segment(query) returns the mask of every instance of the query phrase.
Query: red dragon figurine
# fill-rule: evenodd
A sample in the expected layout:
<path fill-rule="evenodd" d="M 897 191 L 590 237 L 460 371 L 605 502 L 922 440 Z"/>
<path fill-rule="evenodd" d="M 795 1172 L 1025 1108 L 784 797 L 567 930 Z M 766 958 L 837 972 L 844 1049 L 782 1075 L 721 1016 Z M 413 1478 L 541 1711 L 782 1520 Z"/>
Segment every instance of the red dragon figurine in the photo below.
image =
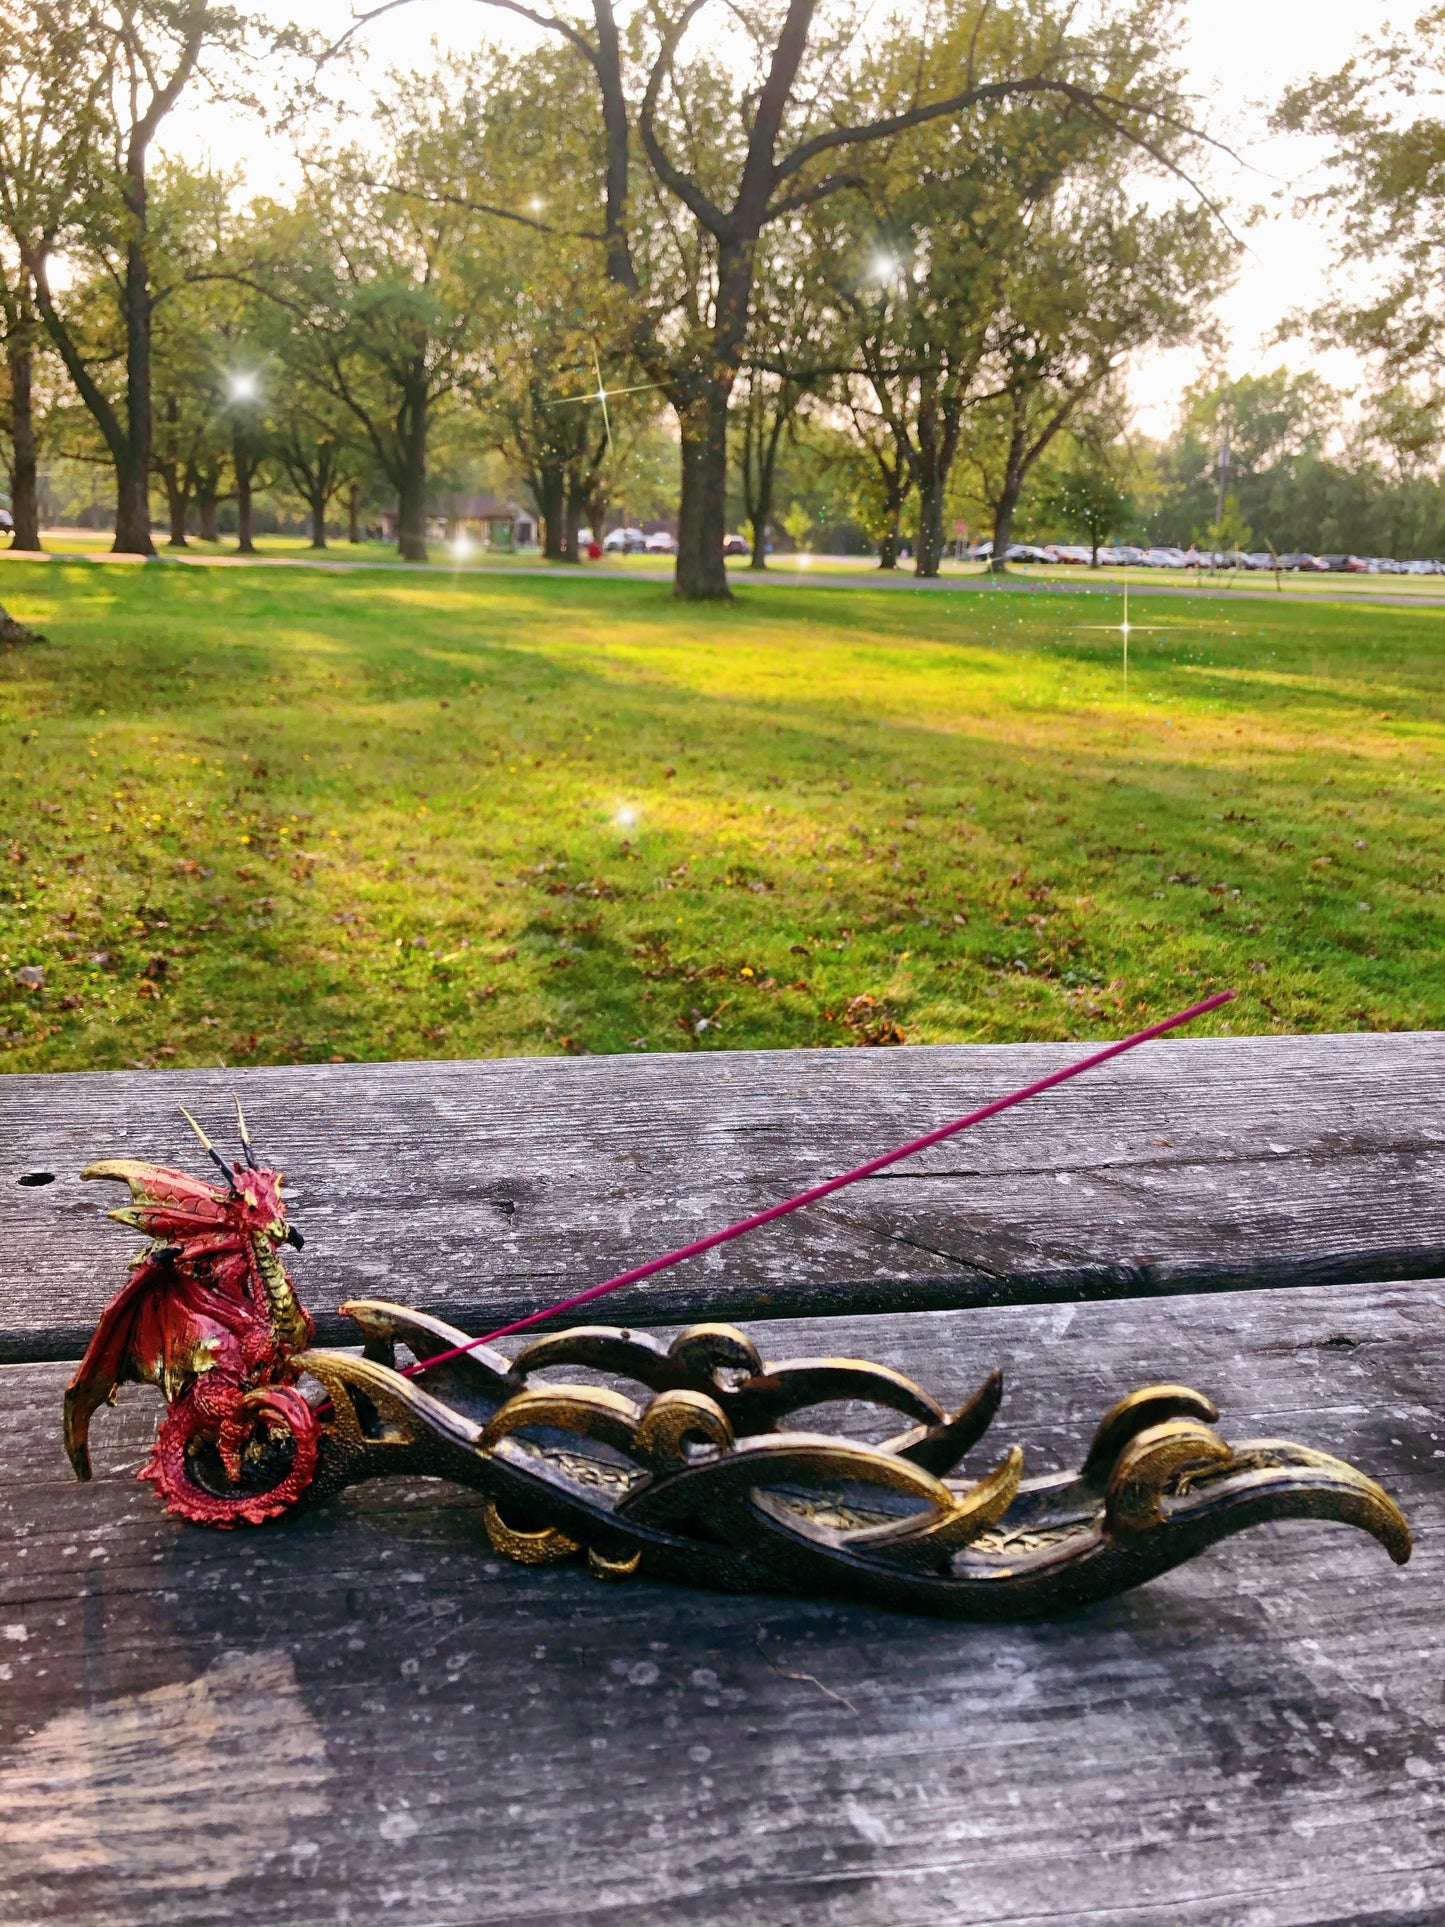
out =
<path fill-rule="evenodd" d="M 137 1381 L 158 1385 L 169 1407 L 142 1478 L 154 1482 L 168 1509 L 196 1523 L 220 1527 L 260 1523 L 294 1506 L 313 1479 L 321 1440 L 317 1417 L 298 1388 L 294 1358 L 310 1344 L 314 1323 L 300 1303 L 276 1248 L 303 1241 L 286 1222 L 281 1173 L 257 1166 L 238 1101 L 237 1112 L 245 1161 L 230 1167 L 188 1113 L 184 1114 L 226 1181 L 224 1188 L 169 1168 L 127 1158 L 89 1164 L 81 1176 L 127 1182 L 133 1202 L 108 1214 L 154 1240 L 134 1261 L 133 1275 L 105 1312 L 64 1399 L 65 1446 L 79 1479 L 90 1478 L 88 1433 L 91 1416 L 102 1402 L 114 1403 L 120 1382 Z"/>

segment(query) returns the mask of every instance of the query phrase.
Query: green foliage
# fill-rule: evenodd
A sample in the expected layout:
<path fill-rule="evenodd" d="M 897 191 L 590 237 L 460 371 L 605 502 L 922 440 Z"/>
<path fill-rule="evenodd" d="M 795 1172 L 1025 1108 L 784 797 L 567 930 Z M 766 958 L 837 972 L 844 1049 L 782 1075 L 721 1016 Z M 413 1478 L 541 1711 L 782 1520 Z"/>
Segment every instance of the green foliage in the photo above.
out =
<path fill-rule="evenodd" d="M 1136 506 L 1128 481 L 1132 460 L 1129 446 L 1108 432 L 1116 425 L 1111 421 L 1100 424 L 1096 433 L 1082 422 L 1070 438 L 1062 459 L 1042 481 L 1033 499 L 1035 513 L 1095 549 L 1123 536 L 1135 518 Z"/>
<path fill-rule="evenodd" d="M 1202 382 L 1184 396 L 1179 426 L 1160 456 L 1147 516 L 1149 540 L 1174 543 L 1190 532 L 1205 543 L 1216 516 L 1219 443 L 1227 432 L 1230 444 L 1229 494 L 1241 527 L 1250 539 L 1222 541 L 1221 548 L 1271 544 L 1280 553 L 1295 550 L 1409 557 L 1445 554 L 1445 497 L 1432 464 L 1440 433 L 1438 417 L 1408 392 L 1385 390 L 1345 439 L 1340 398 L 1317 376 L 1280 369 L 1225 383 Z"/>
<path fill-rule="evenodd" d="M 0 794 L 13 798 L 0 900 L 0 1061 L 15 1071 L 537 1052 L 856 1044 L 896 1023 L 915 1042 L 1116 1035 L 1228 983 L 1242 996 L 1215 1024 L 1253 1031 L 1439 1027 L 1445 1020 L 1440 842 L 1445 763 L 1445 613 L 1140 596 L 1127 699 L 1099 597 L 961 591 L 942 596 L 751 587 L 731 609 L 678 610 L 664 583 L 96 566 L 5 567 L 0 601 L 50 641 L 0 653 Z M 40 991 L 14 980 L 27 964 L 46 972 Z"/>

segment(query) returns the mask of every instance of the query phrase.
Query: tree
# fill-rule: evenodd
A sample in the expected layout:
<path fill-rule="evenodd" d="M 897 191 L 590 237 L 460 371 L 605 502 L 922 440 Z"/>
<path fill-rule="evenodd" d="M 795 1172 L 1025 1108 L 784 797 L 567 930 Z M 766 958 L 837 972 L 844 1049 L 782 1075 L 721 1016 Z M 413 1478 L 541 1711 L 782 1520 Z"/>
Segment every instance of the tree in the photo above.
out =
<path fill-rule="evenodd" d="M 546 240 L 532 233 L 515 238 L 508 252 L 504 283 L 493 290 L 494 320 L 484 354 L 485 371 L 476 385 L 496 447 L 522 475 L 541 520 L 545 560 L 558 563 L 578 563 L 578 531 L 594 503 L 607 493 L 603 471 L 615 466 L 620 439 L 656 414 L 656 396 L 632 381 L 616 331 L 614 291 L 598 283 L 588 264 L 564 239 Z"/>
<path fill-rule="evenodd" d="M 1048 479 L 1038 498 L 1042 513 L 1091 545 L 1091 567 L 1098 568 L 1098 549 L 1123 531 L 1135 514 L 1135 504 L 1128 485 L 1130 450 L 1120 439 L 1121 409 L 1116 405 L 1076 419 L 1064 461 Z"/>
<path fill-rule="evenodd" d="M 169 161 L 155 173 L 150 192 L 149 214 L 152 266 L 158 286 L 152 301 L 152 473 L 166 492 L 170 547 L 186 548 L 191 507 L 198 507 L 208 539 L 215 539 L 214 519 L 221 474 L 233 456 L 233 386 L 242 360 L 248 365 L 253 357 L 244 344 L 250 325 L 241 293 L 226 276 L 234 254 L 236 222 L 232 204 L 240 178 Z"/>
<path fill-rule="evenodd" d="M 915 482 L 908 426 L 886 381 L 882 379 L 869 375 L 864 382 L 844 380 L 843 392 L 852 434 L 852 446 L 844 462 L 852 508 L 865 532 L 878 547 L 880 571 L 891 572 L 897 568 L 903 510 Z"/>
<path fill-rule="evenodd" d="M 93 186 L 92 145 L 106 78 L 105 62 L 94 54 L 100 14 L 90 0 L 52 0 L 43 9 L 0 0 L 0 328 L 6 364 L 14 548 L 39 550 L 37 439 L 34 411 L 35 364 L 40 322 L 33 263 L 45 233 L 57 230 Z"/>
<path fill-rule="evenodd" d="M 1323 529 L 1293 535 L 1297 518 L 1289 503 L 1319 471 L 1325 446 L 1340 424 L 1340 397 L 1316 375 L 1279 368 L 1229 381 L 1208 375 L 1184 393 L 1177 428 L 1162 455 L 1161 498 L 1151 520 L 1158 539 L 1174 542 L 1190 530 L 1198 539 L 1216 519 L 1220 453 L 1227 444 L 1229 452 L 1228 482 L 1243 524 L 1266 533 L 1279 549 L 1324 543 Z M 1214 547 L 1244 547 L 1245 542 L 1220 542 Z"/>
<path fill-rule="evenodd" d="M 1307 318 L 1318 341 L 1353 348 L 1375 359 L 1385 387 L 1422 377 L 1433 388 L 1445 373 L 1445 304 L 1440 297 L 1445 261 L 1445 179 L 1439 162 L 1445 139 L 1445 116 L 1429 108 L 1440 99 L 1445 72 L 1445 5 L 1426 7 L 1407 32 L 1373 34 L 1340 70 L 1286 91 L 1275 113 L 1277 129 L 1316 136 L 1326 143 L 1326 186 L 1303 199 L 1307 209 L 1328 211 L 1341 263 L 1367 263 L 1374 272 L 1363 293 L 1334 298 Z"/>
<path fill-rule="evenodd" d="M 816 252 L 805 229 L 796 223 L 772 229 L 760 270 L 742 373 L 742 404 L 734 408 L 736 458 L 744 518 L 751 529 L 750 570 L 766 570 L 767 532 L 772 515 L 780 455 L 787 440 L 795 437 L 800 410 L 810 394 L 826 389 L 831 359 L 826 311 L 827 293 L 817 274 Z"/>
<path fill-rule="evenodd" d="M 428 447 L 436 411 L 471 377 L 491 314 L 485 297 L 494 259 L 484 245 L 484 219 L 468 203 L 468 150 L 478 113 L 473 74 L 451 63 L 426 76 L 391 75 L 387 92 L 372 110 L 381 162 L 359 145 L 312 153 L 306 160 L 306 185 L 295 210 L 265 203 L 255 211 L 247 284 L 266 296 L 288 318 L 288 344 L 279 349 L 293 374 L 345 410 L 398 499 L 398 550 L 406 560 L 426 560 Z"/>
<path fill-rule="evenodd" d="M 240 15 L 202 0 L 109 0 L 95 15 L 94 36 L 79 67 L 80 76 L 97 75 L 85 124 L 70 134 L 80 140 L 83 159 L 78 176 L 92 191 L 53 204 L 43 225 L 16 236 L 34 283 L 40 315 L 57 352 L 105 442 L 115 471 L 117 493 L 116 552 L 153 554 L 149 509 L 152 444 L 152 328 L 155 297 L 148 172 L 150 151 L 159 130 L 208 54 L 238 58 L 247 32 Z M 124 375 L 119 396 L 107 390 L 50 282 L 50 265 L 58 251 L 73 252 L 96 265 L 110 290 L 124 341 Z"/>
<path fill-rule="evenodd" d="M 744 517 L 751 531 L 749 570 L 757 572 L 766 570 L 767 536 L 772 517 L 779 456 L 785 435 L 792 430 L 805 390 L 795 379 L 752 365 L 745 370 L 743 403 L 735 412 L 737 422 L 738 465 Z"/>
<path fill-rule="evenodd" d="M 342 417 L 332 398 L 299 383 L 285 390 L 275 406 L 271 440 L 272 453 L 306 507 L 311 524 L 311 547 L 318 551 L 327 549 L 326 517 L 331 504 L 344 490 L 353 493 L 351 541 L 358 542 L 360 452 L 354 441 L 354 423 Z"/>
<path fill-rule="evenodd" d="M 1177 206 L 1160 215 L 1128 202 L 1120 180 L 1085 178 L 1086 193 L 1058 193 L 1036 212 L 1026 246 L 1010 254 L 1006 291 L 993 327 L 983 376 L 993 390 L 986 425 L 969 452 L 994 519 L 992 568 L 1005 569 L 1014 514 L 1029 473 L 1082 403 L 1101 391 L 1131 352 L 1183 342 L 1198 334 L 1209 303 L 1222 284 L 1234 250 L 1205 207 Z"/>
<path fill-rule="evenodd" d="M 730 400 L 746 344 L 760 244 L 767 229 L 840 190 L 852 177 L 844 164 L 870 145 L 932 122 L 955 125 L 964 139 L 969 110 L 984 101 L 1026 96 L 1055 98 L 1147 152 L 1173 115 L 1144 88 L 1124 99 L 1101 92 L 1087 61 L 1092 49 L 1069 28 L 1072 9 L 1061 0 L 1037 0 L 1036 9 L 1053 23 L 1037 61 L 1006 75 L 980 82 L 972 62 L 976 41 L 993 9 L 990 0 L 954 0 L 940 54 L 915 69 L 906 99 L 855 120 L 848 116 L 857 46 L 846 25 L 817 32 L 820 0 L 790 0 L 769 14 L 735 6 L 736 37 L 721 56 L 715 49 L 721 28 L 711 19 L 712 58 L 695 53 L 707 0 L 688 0 L 656 18 L 640 20 L 625 42 L 612 0 L 591 0 L 591 23 L 506 0 L 491 0 L 558 37 L 589 72 L 604 136 L 602 248 L 608 274 L 634 302 L 633 352 L 671 401 L 680 427 L 681 485 L 676 593 L 690 600 L 729 596 L 723 560 Z M 675 273 L 652 277 L 650 255 L 670 246 L 689 283 L 680 300 Z M 1163 25 L 1168 0 L 1141 0 L 1133 18 Z M 634 172 L 634 130 L 647 163 L 646 176 Z M 364 21 L 398 3 L 387 0 Z"/>

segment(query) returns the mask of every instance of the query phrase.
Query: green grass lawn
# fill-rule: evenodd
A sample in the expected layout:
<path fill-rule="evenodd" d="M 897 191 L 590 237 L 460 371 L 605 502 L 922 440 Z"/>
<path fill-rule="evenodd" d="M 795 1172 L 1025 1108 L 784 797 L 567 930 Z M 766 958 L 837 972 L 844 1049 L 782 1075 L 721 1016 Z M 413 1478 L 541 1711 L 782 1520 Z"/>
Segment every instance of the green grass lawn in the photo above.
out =
<path fill-rule="evenodd" d="M 749 586 L 733 608 L 678 609 L 661 583 L 96 566 L 0 566 L 0 599 L 50 641 L 0 652 L 0 1064 L 22 1069 L 1114 1035 L 1230 983 L 1241 1000 L 1202 1027 L 1257 1031 L 1414 1027 L 1443 1023 L 1441 817 L 1445 612 L 1133 597 L 1130 680 L 1123 689 L 1116 606 L 1097 597 L 960 591 L 947 596 Z"/>

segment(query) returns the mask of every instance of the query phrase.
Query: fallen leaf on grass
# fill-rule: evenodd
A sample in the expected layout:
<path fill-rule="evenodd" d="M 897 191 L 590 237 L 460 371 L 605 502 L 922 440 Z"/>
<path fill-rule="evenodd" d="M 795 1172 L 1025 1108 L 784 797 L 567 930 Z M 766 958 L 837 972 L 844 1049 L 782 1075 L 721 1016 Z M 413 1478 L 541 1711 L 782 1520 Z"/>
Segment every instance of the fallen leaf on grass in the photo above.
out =
<path fill-rule="evenodd" d="M 855 1043 L 871 1047 L 902 1045 L 907 1041 L 903 1028 L 879 1001 L 868 993 L 861 993 L 850 1000 L 839 1021 L 854 1034 Z"/>

